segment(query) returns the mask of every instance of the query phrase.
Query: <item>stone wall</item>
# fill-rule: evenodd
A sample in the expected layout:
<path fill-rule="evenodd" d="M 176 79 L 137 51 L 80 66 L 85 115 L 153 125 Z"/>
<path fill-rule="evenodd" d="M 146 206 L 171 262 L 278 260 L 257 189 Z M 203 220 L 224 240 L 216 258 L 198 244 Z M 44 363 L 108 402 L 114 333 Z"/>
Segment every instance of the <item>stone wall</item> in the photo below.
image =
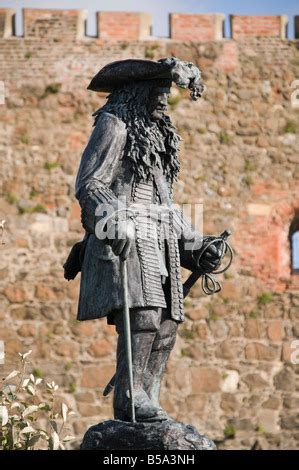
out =
<path fill-rule="evenodd" d="M 189 43 L 182 34 L 177 40 L 136 37 L 106 40 L 84 37 L 81 14 L 34 10 L 24 14 L 28 21 L 24 38 L 12 36 L 12 12 L 0 10 L 0 59 L 5 98 L 0 106 L 0 219 L 6 219 L 5 245 L 0 246 L 0 337 L 5 343 L 6 360 L 0 374 L 12 369 L 18 351 L 33 350 L 32 365 L 36 374 L 55 379 L 61 387 L 61 394 L 76 412 L 72 427 L 79 440 L 87 427 L 111 416 L 111 397 L 103 398 L 101 392 L 114 371 L 115 331 L 102 320 L 79 323 L 76 319 L 79 279 L 68 283 L 63 278 L 62 265 L 72 244 L 81 239 L 80 211 L 74 196 L 74 179 L 81 155 L 92 128 L 92 113 L 105 102 L 105 95 L 88 92 L 86 88 L 92 76 L 107 62 L 131 57 L 156 59 L 172 55 L 195 62 L 201 67 L 207 90 L 203 98 L 196 103 L 190 102 L 187 92 L 180 91 L 171 102 L 170 114 L 183 138 L 181 152 L 181 176 L 176 188 L 176 200 L 181 203 L 204 201 L 204 233 L 220 233 L 225 227 L 233 230 L 231 241 L 235 249 L 235 261 L 231 269 L 223 278 L 223 291 L 214 297 L 203 296 L 199 285 L 194 288 L 185 303 L 187 320 L 181 327 L 163 389 L 163 404 L 172 417 L 191 423 L 217 441 L 220 448 L 297 448 L 299 436 L 298 367 L 290 361 L 294 343 L 299 334 L 299 278 L 290 271 L 289 228 L 299 208 L 298 109 L 294 93 L 299 75 L 298 42 L 278 37 L 276 25 L 270 37 L 258 37 L 254 34 L 232 39 L 216 39 L 214 29 L 204 38 Z M 200 18 L 194 22 L 194 28 L 200 27 Z"/>

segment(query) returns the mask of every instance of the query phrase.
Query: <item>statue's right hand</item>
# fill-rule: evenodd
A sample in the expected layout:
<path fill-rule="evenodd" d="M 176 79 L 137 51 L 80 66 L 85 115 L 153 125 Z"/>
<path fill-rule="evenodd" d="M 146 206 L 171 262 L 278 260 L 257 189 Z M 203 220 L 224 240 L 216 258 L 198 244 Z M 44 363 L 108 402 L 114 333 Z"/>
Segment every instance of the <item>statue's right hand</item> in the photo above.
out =
<path fill-rule="evenodd" d="M 125 220 L 120 220 L 116 222 L 112 230 L 108 230 L 107 237 L 113 251 L 115 255 L 120 256 L 124 261 L 128 257 L 130 250 L 135 239 L 135 225 L 132 219 L 127 219 Z"/>

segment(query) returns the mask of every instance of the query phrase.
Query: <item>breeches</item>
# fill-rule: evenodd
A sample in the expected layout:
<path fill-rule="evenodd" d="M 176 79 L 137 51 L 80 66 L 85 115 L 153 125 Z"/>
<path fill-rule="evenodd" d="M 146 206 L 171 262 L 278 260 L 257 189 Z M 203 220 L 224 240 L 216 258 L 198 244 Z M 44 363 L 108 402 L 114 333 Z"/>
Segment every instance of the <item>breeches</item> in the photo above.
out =
<path fill-rule="evenodd" d="M 155 308 L 142 307 L 140 308 L 130 309 L 130 320 L 132 333 L 142 332 L 155 333 L 154 340 L 152 347 L 152 350 L 167 349 L 172 349 L 174 345 L 178 323 L 170 317 L 168 309 L 163 309 L 159 307 Z M 118 334 L 123 333 L 124 326 L 123 321 L 123 312 L 120 311 L 115 312 L 113 317 L 116 328 Z"/>

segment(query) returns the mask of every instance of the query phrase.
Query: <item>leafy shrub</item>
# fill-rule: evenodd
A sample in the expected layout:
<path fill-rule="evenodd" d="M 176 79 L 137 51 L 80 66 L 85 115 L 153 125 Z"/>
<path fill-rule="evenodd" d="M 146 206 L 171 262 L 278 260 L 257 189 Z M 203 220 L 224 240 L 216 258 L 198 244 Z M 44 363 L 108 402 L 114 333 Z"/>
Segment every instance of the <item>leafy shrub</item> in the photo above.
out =
<path fill-rule="evenodd" d="M 12 205 L 17 203 L 18 199 L 17 196 L 11 193 L 7 193 L 6 197 L 6 201 L 10 204 Z"/>
<path fill-rule="evenodd" d="M 0 435 L 1 448 L 4 450 L 33 450 L 43 448 L 50 450 L 65 450 L 65 443 L 75 438 L 65 434 L 65 426 L 69 416 L 74 413 L 70 411 L 65 403 L 62 403 L 59 412 L 56 411 L 56 394 L 58 386 L 55 382 L 45 383 L 42 378 L 36 378 L 33 373 L 26 377 L 26 367 L 28 363 L 27 358 L 32 352 L 31 350 L 23 354 L 19 353 L 20 359 L 20 366 L 17 370 L 13 370 L 3 381 L 3 385 L 0 394 L 1 403 L 0 408 L 0 419 L 2 426 L 2 431 Z M 40 425 L 39 419 L 47 423 L 44 430 Z M 46 394 L 48 398 L 44 401 L 43 396 Z"/>
<path fill-rule="evenodd" d="M 236 429 L 234 425 L 232 424 L 227 424 L 227 425 L 224 430 L 224 436 L 228 439 L 233 439 L 235 437 L 236 433 Z"/>
<path fill-rule="evenodd" d="M 19 214 L 21 215 L 25 214 L 38 213 L 47 213 L 47 209 L 44 205 L 39 203 L 32 207 L 19 205 L 18 208 Z"/>
<path fill-rule="evenodd" d="M 43 99 L 52 94 L 56 94 L 60 91 L 61 87 L 61 84 L 59 83 L 53 83 L 46 86 L 46 87 L 43 94 L 41 98 Z"/>
<path fill-rule="evenodd" d="M 284 128 L 284 133 L 296 133 L 298 127 L 296 122 L 292 120 L 288 120 Z"/>
<path fill-rule="evenodd" d="M 258 296 L 257 300 L 259 305 L 266 305 L 270 303 L 273 299 L 273 294 L 270 292 L 265 292 Z"/>
<path fill-rule="evenodd" d="M 44 164 L 44 168 L 47 170 L 51 170 L 56 168 L 60 166 L 61 165 L 57 162 L 47 162 Z"/>
<path fill-rule="evenodd" d="M 218 135 L 219 141 L 221 144 L 230 145 L 232 142 L 232 138 L 229 134 L 224 131 L 221 131 Z"/>

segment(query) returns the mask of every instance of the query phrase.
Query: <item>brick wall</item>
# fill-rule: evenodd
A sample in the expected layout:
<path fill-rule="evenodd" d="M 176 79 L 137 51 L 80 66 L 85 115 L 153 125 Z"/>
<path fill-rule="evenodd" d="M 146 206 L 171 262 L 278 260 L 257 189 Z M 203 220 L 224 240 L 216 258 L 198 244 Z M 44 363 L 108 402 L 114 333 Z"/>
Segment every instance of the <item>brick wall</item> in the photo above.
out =
<path fill-rule="evenodd" d="M 13 32 L 14 18 L 15 10 L 11 9 L 0 9 L 0 37 L 3 38 L 7 38 L 12 36 L 14 31 Z"/>
<path fill-rule="evenodd" d="M 60 387 L 60 394 L 77 413 L 71 424 L 78 441 L 88 426 L 111 416 L 111 396 L 104 400 L 100 394 L 114 371 L 115 332 L 105 321 L 76 322 L 79 279 L 69 283 L 63 280 L 62 265 L 71 246 L 83 236 L 79 208 L 74 196 L 75 173 L 82 153 L 92 129 L 92 113 L 105 102 L 105 96 L 85 90 L 91 78 L 107 62 L 131 57 L 156 59 L 173 55 L 196 62 L 202 69 L 207 90 L 203 98 L 195 103 L 190 102 L 187 92 L 180 93 L 178 101 L 170 106 L 170 114 L 183 139 L 181 149 L 181 172 L 175 195 L 177 202 L 204 200 L 204 233 L 220 233 L 225 227 L 233 230 L 231 241 L 235 249 L 235 260 L 228 275 L 222 278 L 223 290 L 218 296 L 204 297 L 199 285 L 195 286 L 185 303 L 186 321 L 181 327 L 162 391 L 163 405 L 173 418 L 191 423 L 217 441 L 220 448 L 298 448 L 298 367 L 291 362 L 293 342 L 299 335 L 299 277 L 291 274 L 288 229 L 299 205 L 298 184 L 298 115 L 291 102 L 292 84 L 299 76 L 297 42 L 275 37 L 248 37 L 241 40 L 202 41 L 191 44 L 180 40 L 106 41 L 90 38 L 78 38 L 75 32 L 77 14 L 72 13 L 70 20 L 53 12 L 59 26 L 53 28 L 55 35 L 46 33 L 52 15 L 46 16 L 42 37 L 37 41 L 37 22 L 32 18 L 31 36 L 0 38 L 0 69 L 5 91 L 5 101 L 0 107 L 0 219 L 6 219 L 5 245 L 0 245 L 0 338 L 5 341 L 6 361 L 0 376 L 13 369 L 17 352 L 32 349 L 32 368 L 37 367 L 45 377 L 56 381 Z M 71 23 L 70 36 L 60 32 L 64 20 Z M 227 437 L 233 429 L 234 438 Z"/>
<path fill-rule="evenodd" d="M 152 20 L 150 14 L 142 13 L 120 12 L 100 12 L 97 14 L 98 30 L 98 35 L 100 39 L 107 41 L 118 41 L 122 40 L 131 41 L 142 40 L 151 36 L 151 24 Z"/>
<path fill-rule="evenodd" d="M 231 21 L 232 37 L 236 39 L 244 37 L 257 36 L 275 37 L 286 38 L 286 33 L 287 18 L 285 15 L 281 16 L 247 16 L 231 15 Z"/>
<path fill-rule="evenodd" d="M 172 13 L 170 16 L 170 37 L 175 40 L 186 41 L 209 41 L 221 39 L 223 38 L 224 19 L 224 14 L 182 14 Z"/>
<path fill-rule="evenodd" d="M 45 38 L 49 40 L 61 40 L 65 41 L 69 40 L 73 40 L 81 38 L 85 35 L 85 25 L 86 15 L 84 11 L 78 10 L 57 10 L 35 9 L 29 9 L 25 8 L 23 11 L 24 35 L 27 38 L 34 38 L 38 39 Z"/>

